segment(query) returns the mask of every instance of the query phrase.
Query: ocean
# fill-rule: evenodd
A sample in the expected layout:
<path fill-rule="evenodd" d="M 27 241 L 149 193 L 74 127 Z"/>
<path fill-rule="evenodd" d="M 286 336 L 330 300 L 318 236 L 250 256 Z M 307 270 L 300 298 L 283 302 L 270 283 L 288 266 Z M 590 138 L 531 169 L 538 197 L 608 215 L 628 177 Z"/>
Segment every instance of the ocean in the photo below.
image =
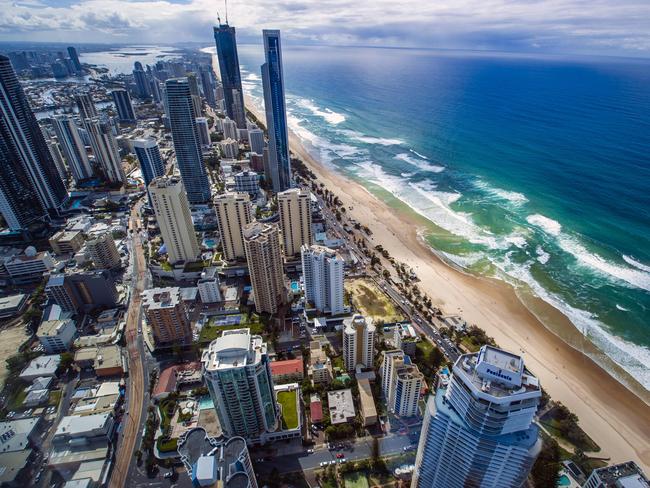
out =
<path fill-rule="evenodd" d="M 427 220 L 422 236 L 440 257 L 467 272 L 501 279 L 515 286 L 523 302 L 534 306 L 530 296 L 536 296 L 565 313 L 578 331 L 650 391 L 650 60 L 596 57 L 544 56 L 486 52 L 336 47 L 302 47 L 285 44 L 283 52 L 289 125 L 318 160 L 361 184 L 395 208 L 416 213 Z M 241 45 L 239 51 L 244 88 L 258 106 L 263 107 L 260 68 L 264 57 L 260 46 Z M 593 357 L 607 368 L 607 361 Z"/>

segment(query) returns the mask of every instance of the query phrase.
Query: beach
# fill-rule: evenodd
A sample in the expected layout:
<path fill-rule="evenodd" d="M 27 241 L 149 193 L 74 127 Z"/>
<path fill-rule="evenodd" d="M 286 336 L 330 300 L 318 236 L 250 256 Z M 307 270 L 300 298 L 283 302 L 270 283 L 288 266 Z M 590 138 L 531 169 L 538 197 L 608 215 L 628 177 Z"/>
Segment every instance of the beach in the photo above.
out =
<path fill-rule="evenodd" d="M 510 285 L 494 280 L 471 276 L 455 269 L 440 260 L 418 236 L 419 221 L 404 212 L 397 212 L 360 185 L 321 165 L 305 148 L 297 136 L 290 133 L 290 148 L 317 176 L 318 180 L 338 196 L 348 211 L 349 216 L 367 226 L 372 232 L 373 245 L 381 244 L 395 259 L 408 265 L 416 272 L 421 281 L 418 285 L 444 313 L 460 313 L 468 323 L 475 324 L 487 332 L 504 349 L 523 354 L 527 366 L 540 380 L 542 385 L 555 401 L 562 402 L 579 417 L 581 426 L 602 449 L 598 457 L 611 458 L 611 462 L 636 461 L 646 472 L 650 471 L 650 406 L 585 355 L 573 348 L 547 329 L 522 303 Z M 247 107 L 259 120 L 264 121 L 264 116 L 248 98 Z M 565 316 L 557 312 L 556 321 L 564 321 L 564 328 L 573 331 L 574 327 Z M 596 349 L 586 340 L 582 347 Z"/>
<path fill-rule="evenodd" d="M 580 341 L 580 336 L 567 317 L 540 300 L 538 304 L 547 314 L 551 314 L 558 331 L 562 331 L 564 340 L 549 330 L 524 304 L 510 285 L 496 280 L 469 275 L 446 264 L 420 239 L 418 230 L 425 224 L 411 213 L 394 210 L 359 184 L 324 166 L 313 157 L 296 134 L 290 132 L 290 148 L 316 175 L 319 181 L 339 197 L 348 211 L 348 216 L 371 229 L 373 245 L 381 244 L 396 260 L 411 266 L 421 281 L 418 286 L 443 312 L 461 314 L 468 323 L 477 325 L 493 337 L 500 347 L 523 355 L 526 365 L 540 380 L 542 386 L 555 401 L 561 402 L 579 417 L 581 427 L 602 449 L 596 456 L 610 459 L 612 463 L 635 460 L 646 472 L 650 472 L 650 393 L 642 388 L 635 388 L 635 394 L 586 355 L 568 344 L 566 335 L 572 336 L 570 342 L 589 354 L 599 354 L 598 350 L 587 340 Z M 265 121 L 265 115 L 248 95 L 245 102 L 248 109 L 261 121 Z M 215 73 L 219 73 L 216 55 L 212 55 Z"/>

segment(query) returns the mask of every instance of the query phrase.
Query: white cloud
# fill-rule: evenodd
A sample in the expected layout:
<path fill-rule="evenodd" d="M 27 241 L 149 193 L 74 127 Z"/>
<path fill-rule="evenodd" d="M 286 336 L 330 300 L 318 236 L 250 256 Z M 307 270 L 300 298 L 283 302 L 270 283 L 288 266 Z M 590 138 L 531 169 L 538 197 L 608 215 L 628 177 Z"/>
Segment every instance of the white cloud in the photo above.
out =
<path fill-rule="evenodd" d="M 646 0 L 444 0 L 432 1 L 410 0 L 356 0 L 252 0 L 229 4 L 229 21 L 238 28 L 240 40 L 258 40 L 262 27 L 282 28 L 285 41 L 313 42 L 335 44 L 379 45 L 570 52 L 579 51 L 650 55 L 650 3 Z M 0 40 L 100 42 L 125 42 L 211 41 L 211 27 L 218 19 L 214 0 L 188 0 L 181 3 L 159 0 L 136 1 L 118 0 L 25 0 L 18 2 L 0 1 Z"/>

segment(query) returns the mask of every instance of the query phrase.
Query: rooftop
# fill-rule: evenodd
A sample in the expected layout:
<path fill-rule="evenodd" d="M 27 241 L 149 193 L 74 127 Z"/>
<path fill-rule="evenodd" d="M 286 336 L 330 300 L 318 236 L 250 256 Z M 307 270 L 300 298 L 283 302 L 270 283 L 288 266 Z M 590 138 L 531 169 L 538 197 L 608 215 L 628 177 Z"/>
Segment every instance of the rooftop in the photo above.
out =
<path fill-rule="evenodd" d="M 634 461 L 608 466 L 595 470 L 592 476 L 597 474 L 602 484 L 597 486 L 607 488 L 650 488 L 650 482 L 641 469 Z"/>
<path fill-rule="evenodd" d="M 331 423 L 333 424 L 344 423 L 356 415 L 351 389 L 345 389 L 343 390 L 332 391 L 328 392 L 328 400 Z"/>
<path fill-rule="evenodd" d="M 46 355 L 37 357 L 32 360 L 25 369 L 21 372 L 20 377 L 41 376 L 54 376 L 60 362 L 60 355 L 56 354 L 57 355 Z"/>
<path fill-rule="evenodd" d="M 227 369 L 251 365 L 259 362 L 262 354 L 266 354 L 266 345 L 262 340 L 262 336 L 251 335 L 249 328 L 225 330 L 222 336 L 212 342 L 207 350 L 203 354 L 202 361 L 206 370 L 210 370 Z"/>
<path fill-rule="evenodd" d="M 19 451 L 28 447 L 30 436 L 38 424 L 39 418 L 35 417 L 10 421 L 0 422 L 0 453 Z"/>
<path fill-rule="evenodd" d="M 282 375 L 286 375 L 297 374 L 302 373 L 303 369 L 303 363 L 301 359 L 291 359 L 293 360 L 274 361 L 270 363 L 271 372 L 273 376 Z"/>
<path fill-rule="evenodd" d="M 70 326 L 74 327 L 74 322 L 70 318 L 65 320 L 45 320 L 40 324 L 37 332 L 37 336 L 41 337 L 56 336 L 64 332 L 66 328 L 70 327 Z"/>
<path fill-rule="evenodd" d="M 356 314 L 351 317 L 349 317 L 343 320 L 343 324 L 346 332 L 350 332 L 355 331 L 359 327 L 366 327 L 370 332 L 374 332 L 376 328 L 371 319 L 359 314 Z"/>
<path fill-rule="evenodd" d="M 13 309 L 18 308 L 27 297 L 27 294 L 18 294 L 9 296 L 0 297 L 0 310 L 7 309 Z"/>
<path fill-rule="evenodd" d="M 146 290 L 142 293 L 143 307 L 150 310 L 169 308 L 175 307 L 179 302 L 181 298 L 180 287 L 166 287 L 164 288 L 155 288 Z"/>
<path fill-rule="evenodd" d="M 491 346 L 485 345 L 476 353 L 461 355 L 454 365 L 453 370 L 454 374 L 475 391 L 492 397 L 501 398 L 532 392 L 540 393 L 539 381 L 532 373 L 525 368 L 523 358 L 516 355 Z"/>
<path fill-rule="evenodd" d="M 360 379 L 358 381 L 360 404 L 362 412 L 365 417 L 372 417 L 377 415 L 377 412 L 371 389 L 370 384 L 368 379 Z"/>
<path fill-rule="evenodd" d="M 57 429 L 56 428 L 55 438 L 61 436 L 82 436 L 86 434 L 90 434 L 94 431 L 104 429 L 107 423 L 112 416 L 111 412 L 84 416 L 73 415 L 63 417 L 60 422 Z"/>

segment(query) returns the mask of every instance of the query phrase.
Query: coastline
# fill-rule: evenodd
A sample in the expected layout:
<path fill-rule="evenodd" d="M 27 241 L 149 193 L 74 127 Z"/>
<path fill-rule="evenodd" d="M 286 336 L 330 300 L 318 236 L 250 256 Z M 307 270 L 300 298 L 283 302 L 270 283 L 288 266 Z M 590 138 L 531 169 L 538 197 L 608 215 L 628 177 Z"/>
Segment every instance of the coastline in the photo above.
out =
<path fill-rule="evenodd" d="M 334 190 L 346 207 L 352 207 L 349 216 L 368 226 L 373 233 L 371 240 L 375 245 L 381 243 L 393 257 L 414 269 L 421 280 L 419 287 L 432 298 L 432 302 L 448 313 L 459 313 L 470 323 L 476 324 L 494 338 L 501 347 L 523 354 L 527 365 L 540 379 L 542 385 L 554 400 L 562 402 L 579 417 L 581 426 L 601 448 L 600 457 L 610 457 L 613 463 L 634 459 L 645 471 L 650 471 L 650 406 L 586 355 L 575 349 L 548 329 L 524 304 L 510 285 L 493 279 L 477 277 L 455 269 L 440 259 L 417 234 L 422 223 L 412 216 L 396 211 L 359 184 L 323 166 L 306 150 L 298 136 L 290 132 L 290 148 L 317 176 L 318 180 Z M 567 330 L 575 331 L 574 327 L 563 314 L 544 303 Z M 246 96 L 246 107 L 263 122 L 265 117 L 252 102 L 251 98 Z M 599 352 L 586 338 L 582 346 L 591 353 Z"/>
<path fill-rule="evenodd" d="M 425 219 L 391 207 L 360 184 L 324 166 L 311 155 L 297 135 L 290 131 L 290 146 L 293 153 L 305 162 L 323 184 L 332 189 L 349 211 L 348 215 L 372 229 L 372 243 L 382 245 L 396 259 L 413 268 L 421 281 L 418 286 L 446 313 L 459 313 L 469 322 L 480 327 L 502 347 L 524 355 L 527 367 L 539 377 L 542 385 L 554 400 L 562 402 L 579 417 L 581 427 L 601 448 L 598 457 L 611 458 L 611 462 L 636 461 L 646 472 L 650 471 L 650 392 L 643 390 L 636 394 L 589 357 L 603 354 L 590 342 L 582 337 L 566 316 L 542 300 L 528 297 L 526 305 L 511 285 L 494 279 L 475 276 L 457 269 L 441 259 L 418 234 L 425 223 Z M 531 302 L 558 324 L 558 332 L 549 330 L 531 309 Z M 247 95 L 245 105 L 259 120 L 264 121 L 266 117 Z M 217 59 L 213 54 L 214 70 L 218 73 Z"/>

